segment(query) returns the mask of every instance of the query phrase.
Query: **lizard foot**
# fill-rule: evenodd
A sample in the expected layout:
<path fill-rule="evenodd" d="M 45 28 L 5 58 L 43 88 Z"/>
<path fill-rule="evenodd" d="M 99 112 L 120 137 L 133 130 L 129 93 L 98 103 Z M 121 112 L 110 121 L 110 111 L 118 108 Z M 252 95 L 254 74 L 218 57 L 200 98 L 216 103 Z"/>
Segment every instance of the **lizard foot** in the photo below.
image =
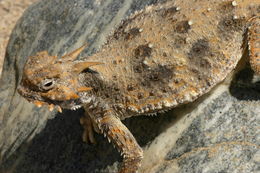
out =
<path fill-rule="evenodd" d="M 96 141 L 94 135 L 94 131 L 98 133 L 100 133 L 100 131 L 97 126 L 96 123 L 94 123 L 86 112 L 85 111 L 85 116 L 80 118 L 80 124 L 83 126 L 84 130 L 82 136 L 83 143 L 84 142 L 89 143 L 96 144 Z"/>

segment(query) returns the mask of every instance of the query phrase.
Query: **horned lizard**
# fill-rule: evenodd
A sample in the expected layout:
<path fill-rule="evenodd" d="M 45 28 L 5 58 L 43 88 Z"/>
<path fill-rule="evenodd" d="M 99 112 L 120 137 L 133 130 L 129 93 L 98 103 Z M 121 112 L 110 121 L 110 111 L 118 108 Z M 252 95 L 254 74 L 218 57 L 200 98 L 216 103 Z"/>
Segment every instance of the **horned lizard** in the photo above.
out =
<path fill-rule="evenodd" d="M 132 173 L 137 171 L 143 156 L 143 152 L 134 137 L 121 120 L 129 117 L 155 113 L 173 108 L 180 105 L 193 101 L 203 94 L 207 93 L 211 88 L 223 80 L 235 67 L 245 51 L 249 51 L 249 63 L 256 74 L 260 74 L 260 0 L 193 0 L 189 1 L 177 0 L 170 0 L 165 3 L 149 6 L 125 19 L 121 23 L 107 39 L 107 41 L 97 53 L 82 60 L 76 60 L 77 56 L 84 50 L 85 46 L 61 57 L 48 55 L 46 51 L 41 52 L 29 57 L 24 67 L 23 77 L 18 91 L 24 97 L 38 106 L 48 105 L 50 110 L 56 108 L 60 111 L 64 108 L 75 110 L 83 106 L 87 115 L 79 121 L 84 125 L 85 131 L 83 135 L 84 141 L 95 142 L 92 129 L 102 133 L 116 146 L 123 156 L 123 162 L 119 173 Z"/>

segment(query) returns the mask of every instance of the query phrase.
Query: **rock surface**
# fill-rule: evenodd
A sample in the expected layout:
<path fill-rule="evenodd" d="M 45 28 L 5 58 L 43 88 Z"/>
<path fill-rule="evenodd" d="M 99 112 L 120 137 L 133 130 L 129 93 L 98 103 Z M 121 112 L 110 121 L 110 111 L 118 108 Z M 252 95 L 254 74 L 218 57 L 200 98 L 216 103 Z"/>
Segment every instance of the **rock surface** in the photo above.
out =
<path fill-rule="evenodd" d="M 3 62 L 5 53 L 5 51 L 11 32 L 15 25 L 17 20 L 21 17 L 25 9 L 31 4 L 37 0 L 22 0 L 18 1 L 8 0 L 1 0 L 0 3 L 0 14 L 1 18 L 0 29 L 0 74 L 1 76 Z"/>
<path fill-rule="evenodd" d="M 115 1 L 85 0 L 77 1 L 65 0 L 61 2 L 56 0 L 42 0 L 29 8 L 20 20 L 12 33 L 4 63 L 4 69 L 0 83 L 0 172 L 32 173 L 37 172 L 77 172 L 115 172 L 121 159 L 117 151 L 100 135 L 96 135 L 98 144 L 94 146 L 82 143 L 81 136 L 83 130 L 79 124 L 79 118 L 82 114 L 83 110 L 73 111 L 65 111 L 55 117 L 54 113 L 50 113 L 44 108 L 40 109 L 29 103 L 17 94 L 16 89 L 26 57 L 32 55 L 41 50 L 47 50 L 50 54 L 61 55 L 74 49 L 86 42 L 90 45 L 80 57 L 82 58 L 93 53 L 104 42 L 105 38 L 118 23 L 125 17 L 136 10 L 142 9 L 145 5 L 160 2 L 164 0 L 129 0 Z M 260 99 L 260 90 L 259 83 L 250 83 L 253 76 L 251 70 L 246 68 L 237 74 L 232 81 L 228 80 L 217 87 L 211 92 L 194 103 L 183 106 L 165 114 L 161 114 L 156 117 L 137 117 L 128 119 L 124 121 L 144 149 L 144 159 L 140 172 L 151 173 L 173 173 L 177 172 L 204 173 L 237 172 L 246 173 L 259 171 L 260 154 L 259 147 L 260 142 L 257 133 L 259 127 Z"/>

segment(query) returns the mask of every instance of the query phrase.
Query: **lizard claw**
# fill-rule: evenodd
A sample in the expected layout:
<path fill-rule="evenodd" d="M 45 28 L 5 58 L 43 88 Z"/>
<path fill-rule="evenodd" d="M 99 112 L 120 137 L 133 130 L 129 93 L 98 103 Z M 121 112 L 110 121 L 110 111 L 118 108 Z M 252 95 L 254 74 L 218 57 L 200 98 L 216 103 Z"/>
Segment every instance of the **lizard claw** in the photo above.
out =
<path fill-rule="evenodd" d="M 92 121 L 91 120 L 89 116 L 85 114 L 85 116 L 80 118 L 80 123 L 83 127 L 84 129 L 82 136 L 83 143 L 84 142 L 92 144 L 96 144 L 97 143 L 94 136 L 94 133 L 93 128 L 95 131 L 95 128 Z"/>

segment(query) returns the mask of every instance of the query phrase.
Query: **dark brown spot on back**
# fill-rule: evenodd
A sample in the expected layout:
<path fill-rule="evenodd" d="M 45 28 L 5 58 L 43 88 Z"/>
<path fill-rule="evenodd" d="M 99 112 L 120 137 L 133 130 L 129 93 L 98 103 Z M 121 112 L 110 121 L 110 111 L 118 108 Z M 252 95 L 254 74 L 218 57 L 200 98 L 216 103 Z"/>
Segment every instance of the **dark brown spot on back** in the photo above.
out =
<path fill-rule="evenodd" d="M 146 44 L 144 45 L 140 45 L 135 49 L 134 50 L 133 54 L 134 54 L 133 56 L 135 57 L 131 58 L 131 64 L 133 67 L 134 72 L 137 73 L 142 73 L 149 67 L 142 62 L 144 61 L 146 57 L 150 57 L 152 53 L 152 47 L 151 49 L 148 45 L 150 44 Z"/>
<path fill-rule="evenodd" d="M 129 91 L 133 91 L 135 89 L 133 84 L 129 84 L 128 86 L 127 84 L 127 90 Z"/>
<path fill-rule="evenodd" d="M 230 17 L 226 17 L 221 20 L 218 25 L 219 35 L 220 33 L 221 37 L 225 37 L 226 40 L 230 39 L 233 35 L 234 31 L 235 32 L 243 31 L 244 27 L 245 29 L 246 23 L 245 19 L 241 18 L 237 19 L 233 19 L 233 16 L 228 16 Z"/>
<path fill-rule="evenodd" d="M 207 39 L 200 39 L 198 40 L 194 43 L 193 44 L 191 49 L 189 53 L 188 52 L 188 57 L 190 58 L 194 58 L 198 57 L 200 58 L 206 56 L 209 52 L 209 43 Z"/>
<path fill-rule="evenodd" d="M 207 39 L 200 39 L 193 43 L 193 44 L 191 49 L 188 54 L 189 59 L 192 66 L 193 67 L 197 69 L 201 67 L 207 70 L 211 68 L 212 67 L 212 63 L 211 62 L 212 56 L 216 56 L 215 55 L 212 51 L 210 47 L 209 43 Z"/>
<path fill-rule="evenodd" d="M 178 33 L 183 33 L 181 34 L 186 33 L 191 29 L 191 27 L 188 23 L 188 21 L 181 21 L 177 23 L 176 24 L 175 31 Z"/>
<path fill-rule="evenodd" d="M 135 66 L 134 65 L 133 69 L 135 73 L 140 73 L 144 70 L 143 69 L 142 65 L 139 64 Z"/>
<path fill-rule="evenodd" d="M 149 96 L 154 96 L 154 92 L 149 92 Z"/>
<path fill-rule="evenodd" d="M 135 37 L 140 35 L 141 31 L 140 33 L 140 28 L 135 28 L 137 27 L 130 29 L 128 33 L 126 33 L 125 39 L 127 40 L 135 38 Z"/>
<path fill-rule="evenodd" d="M 145 77 L 147 79 L 152 82 L 158 81 L 161 82 L 168 82 L 171 78 L 172 80 L 173 75 L 173 71 L 170 67 L 161 65 L 158 66 L 158 67 L 151 69 L 150 70 L 145 73 L 147 73 Z"/>
<path fill-rule="evenodd" d="M 224 28 L 232 31 L 236 31 L 241 30 L 245 23 L 246 22 L 242 19 L 233 19 L 233 16 L 229 16 L 231 17 L 225 18 L 220 22 L 220 25 Z"/>
<path fill-rule="evenodd" d="M 147 57 L 151 56 L 152 50 L 153 49 L 149 47 L 147 43 L 146 45 L 141 45 L 137 47 L 134 51 L 134 54 L 136 58 L 141 57 Z"/>
<path fill-rule="evenodd" d="M 144 94 L 139 92 L 137 97 L 139 98 L 137 99 L 141 99 L 144 98 Z"/>
<path fill-rule="evenodd" d="M 177 12 L 177 8 L 176 7 L 173 7 L 169 8 L 165 10 L 163 10 L 162 17 L 165 17 L 163 18 L 167 17 L 171 17 Z"/>

